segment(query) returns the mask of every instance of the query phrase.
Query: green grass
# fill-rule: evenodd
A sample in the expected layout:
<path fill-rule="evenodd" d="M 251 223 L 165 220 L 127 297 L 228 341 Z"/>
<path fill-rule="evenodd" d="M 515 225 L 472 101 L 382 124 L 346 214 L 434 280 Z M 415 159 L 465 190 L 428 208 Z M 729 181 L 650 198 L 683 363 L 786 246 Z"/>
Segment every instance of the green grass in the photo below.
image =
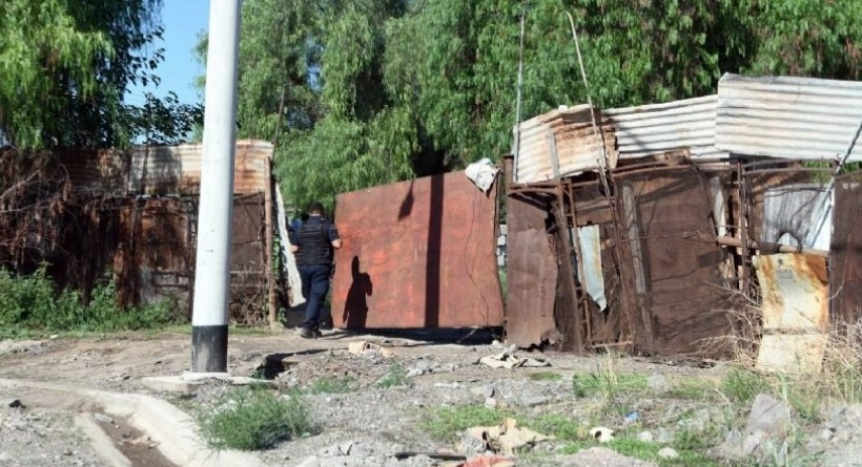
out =
<path fill-rule="evenodd" d="M 468 405 L 457 407 L 440 407 L 432 408 L 425 412 L 420 423 L 421 427 L 435 440 L 451 442 L 456 439 L 458 433 L 472 427 L 479 426 L 493 426 L 498 425 L 511 416 L 510 412 L 488 408 L 483 405 Z"/>
<path fill-rule="evenodd" d="M 197 416 L 200 432 L 208 447 L 216 450 L 233 449 L 246 451 L 268 449 L 282 441 L 314 433 L 317 429 L 311 419 L 307 408 L 300 396 L 295 393 L 287 398 L 277 395 L 271 391 L 255 388 L 238 388 L 223 394 L 216 402 L 214 409 L 199 409 Z"/>
<path fill-rule="evenodd" d="M 0 338 L 20 338 L 53 335 L 81 335 L 161 328 L 176 322 L 178 318 L 172 303 L 164 302 L 135 309 L 123 309 L 119 307 L 116 286 L 109 280 L 96 286 L 91 295 L 89 303 L 84 304 L 78 293 L 69 289 L 58 292 L 43 268 L 28 276 L 15 275 L 5 270 L 0 270 Z"/>
<path fill-rule="evenodd" d="M 670 389 L 661 394 L 661 397 L 672 399 L 684 399 L 698 401 L 715 399 L 719 396 L 718 389 L 719 386 L 717 382 L 708 379 L 690 377 L 670 381 Z"/>
<path fill-rule="evenodd" d="M 410 381 L 406 373 L 402 367 L 398 365 L 393 365 L 385 376 L 378 381 L 377 386 L 384 389 L 393 387 L 404 386 L 409 386 Z"/>
<path fill-rule="evenodd" d="M 358 385 L 355 379 L 351 377 L 340 377 L 336 378 L 330 377 L 323 377 L 315 380 L 309 388 L 307 392 L 311 394 L 341 394 L 353 392 L 358 389 Z"/>
<path fill-rule="evenodd" d="M 547 371 L 542 372 L 532 373 L 529 376 L 530 379 L 534 381 L 557 381 L 562 379 L 564 377 L 560 374 L 555 372 Z"/>
<path fill-rule="evenodd" d="M 557 440 L 566 441 L 578 441 L 584 439 L 588 434 L 588 427 L 581 424 L 569 416 L 557 413 L 547 413 L 525 422 L 524 426 L 542 434 L 554 436 Z"/>
<path fill-rule="evenodd" d="M 733 368 L 724 377 L 721 384 L 721 391 L 731 401 L 742 405 L 750 404 L 759 393 L 767 393 L 771 392 L 771 385 L 766 377 L 758 373 L 740 368 Z"/>
<path fill-rule="evenodd" d="M 612 402 L 620 395 L 639 393 L 647 390 L 647 386 L 648 376 L 639 374 L 616 374 L 611 372 L 601 371 L 573 375 L 573 389 L 575 396 L 580 398 L 591 397 L 600 397 Z"/>

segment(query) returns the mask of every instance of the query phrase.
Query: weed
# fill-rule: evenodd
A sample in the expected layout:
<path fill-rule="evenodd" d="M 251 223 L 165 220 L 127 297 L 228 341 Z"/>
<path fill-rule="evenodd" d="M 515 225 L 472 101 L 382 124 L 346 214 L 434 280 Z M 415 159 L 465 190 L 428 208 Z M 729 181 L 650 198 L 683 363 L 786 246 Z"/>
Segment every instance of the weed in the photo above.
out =
<path fill-rule="evenodd" d="M 258 450 L 270 448 L 282 441 L 316 432 L 316 427 L 312 422 L 307 408 L 299 395 L 294 394 L 287 398 L 281 397 L 268 390 L 245 388 L 241 388 L 224 393 L 217 401 L 215 410 L 200 410 L 197 415 L 201 435 L 210 448 L 218 450 L 227 449 L 250 450 Z"/>
<path fill-rule="evenodd" d="M 770 388 L 769 381 L 761 374 L 751 371 L 739 368 L 732 368 L 725 376 L 722 382 L 721 389 L 725 396 L 732 401 L 741 404 L 750 404 L 759 393 L 769 392 Z"/>
<path fill-rule="evenodd" d="M 441 407 L 433 408 L 424 414 L 421 426 L 432 438 L 443 441 L 454 441 L 458 433 L 474 426 L 493 426 L 501 424 L 510 414 L 505 411 L 488 408 L 482 405 L 468 405 L 457 407 Z"/>
<path fill-rule="evenodd" d="M 57 293 L 53 284 L 42 267 L 30 276 L 17 276 L 0 269 L 0 334 L 4 337 L 19 337 L 50 333 L 70 332 L 75 333 L 112 332 L 162 327 L 176 321 L 171 303 L 164 302 L 135 309 L 124 310 L 118 306 L 117 293 L 114 283 L 109 281 L 99 285 L 92 292 L 89 303 L 84 304 L 77 292 L 68 289 Z"/>
<path fill-rule="evenodd" d="M 384 377 L 378 381 L 377 385 L 382 388 L 388 388 L 409 385 L 410 380 L 402 367 L 398 365 L 394 365 Z"/>
<path fill-rule="evenodd" d="M 530 379 L 534 381 L 557 381 L 562 379 L 564 377 L 560 374 L 555 372 L 547 371 L 542 372 L 532 373 L 529 376 Z"/>
<path fill-rule="evenodd" d="M 333 377 L 323 377 L 314 381 L 308 391 L 310 394 L 342 394 L 352 392 L 357 389 L 355 379 L 351 377 L 331 378 Z"/>
<path fill-rule="evenodd" d="M 700 378 L 685 378 L 670 382 L 672 387 L 660 395 L 661 397 L 673 399 L 704 400 L 710 399 L 714 395 L 718 385 L 713 381 Z"/>
<path fill-rule="evenodd" d="M 548 413 L 527 422 L 526 421 L 525 426 L 537 432 L 549 435 L 553 435 L 556 439 L 564 441 L 577 441 L 585 439 L 588 434 L 587 427 L 581 424 L 569 417 L 556 413 Z"/>
<path fill-rule="evenodd" d="M 599 396 L 611 403 L 615 403 L 620 395 L 642 392 L 647 389 L 647 378 L 645 375 L 633 374 L 617 374 L 600 369 L 599 371 L 573 376 L 573 389 L 576 396 L 580 398 L 587 397 L 594 397 Z"/>

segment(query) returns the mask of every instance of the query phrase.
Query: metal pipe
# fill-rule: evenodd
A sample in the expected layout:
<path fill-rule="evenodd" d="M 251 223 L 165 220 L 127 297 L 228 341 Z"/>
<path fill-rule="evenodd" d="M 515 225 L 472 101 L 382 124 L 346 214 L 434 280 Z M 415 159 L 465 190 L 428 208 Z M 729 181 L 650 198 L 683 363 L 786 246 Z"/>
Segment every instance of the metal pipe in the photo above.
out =
<path fill-rule="evenodd" d="M 749 248 L 771 253 L 799 253 L 824 257 L 828 258 L 831 255 L 829 251 L 820 250 L 808 248 L 803 248 L 787 245 L 768 242 L 757 242 L 753 240 L 749 240 L 747 246 Z M 720 245 L 742 248 L 744 244 L 741 239 L 724 236 L 713 238 Z"/>
<path fill-rule="evenodd" d="M 235 156 L 238 58 L 241 0 L 211 0 L 210 5 L 206 77 L 203 153 L 198 224 L 192 323 L 192 354 L 191 371 L 196 372 L 227 372 L 228 315 L 234 184 L 234 164 Z"/>

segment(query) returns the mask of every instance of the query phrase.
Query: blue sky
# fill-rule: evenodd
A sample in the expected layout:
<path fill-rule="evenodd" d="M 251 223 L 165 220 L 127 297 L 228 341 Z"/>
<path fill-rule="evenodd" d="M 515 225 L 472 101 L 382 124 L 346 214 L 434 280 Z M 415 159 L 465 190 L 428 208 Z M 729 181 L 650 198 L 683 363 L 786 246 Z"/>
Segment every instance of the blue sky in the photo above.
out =
<path fill-rule="evenodd" d="M 193 51 L 198 39 L 198 34 L 208 28 L 209 0 L 164 0 L 162 19 L 164 28 L 163 41 L 152 46 L 165 48 L 165 60 L 160 65 L 156 73 L 162 80 L 158 89 L 151 84 L 145 88 L 139 85 L 129 88 L 126 100 L 132 104 L 142 104 L 144 93 L 148 91 L 159 97 L 164 97 L 170 91 L 176 93 L 182 103 L 197 103 L 202 101 L 202 96 L 193 86 L 194 79 L 204 72 L 203 66 L 196 60 Z"/>

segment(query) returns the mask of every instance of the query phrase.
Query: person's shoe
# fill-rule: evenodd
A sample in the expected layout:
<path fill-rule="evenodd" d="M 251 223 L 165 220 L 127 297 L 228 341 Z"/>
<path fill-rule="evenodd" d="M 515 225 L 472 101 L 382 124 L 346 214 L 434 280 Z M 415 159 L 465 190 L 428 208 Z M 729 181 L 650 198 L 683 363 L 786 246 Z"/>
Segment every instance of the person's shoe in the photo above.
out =
<path fill-rule="evenodd" d="M 316 329 L 311 331 L 313 338 L 320 338 L 323 336 L 322 332 L 318 329 Z"/>
<path fill-rule="evenodd" d="M 301 328 L 299 332 L 299 336 L 305 339 L 312 339 L 317 337 L 319 336 L 315 335 L 315 331 L 305 328 Z"/>

